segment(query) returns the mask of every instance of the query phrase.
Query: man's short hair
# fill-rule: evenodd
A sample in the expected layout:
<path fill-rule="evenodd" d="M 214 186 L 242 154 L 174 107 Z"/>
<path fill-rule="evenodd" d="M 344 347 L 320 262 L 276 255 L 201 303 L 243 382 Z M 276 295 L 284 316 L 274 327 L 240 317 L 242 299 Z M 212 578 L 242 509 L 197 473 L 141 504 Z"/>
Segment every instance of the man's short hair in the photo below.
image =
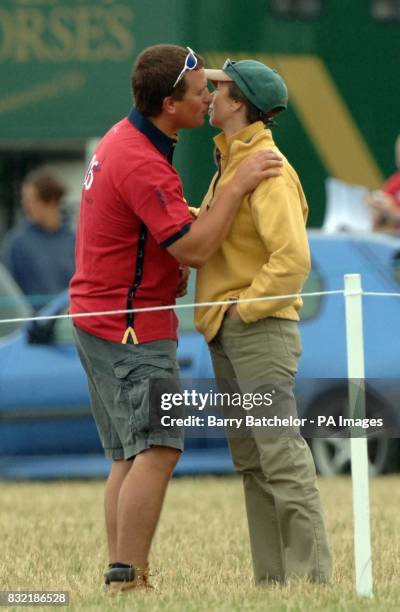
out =
<path fill-rule="evenodd" d="M 177 100 L 181 100 L 185 95 L 187 86 L 185 77 L 181 79 L 174 89 L 173 85 L 184 66 L 188 52 L 186 48 L 174 45 L 161 44 L 146 48 L 138 57 L 133 68 L 132 79 L 132 91 L 135 102 L 136 109 L 146 117 L 156 117 L 161 113 L 164 97 L 171 96 Z M 204 59 L 196 53 L 197 63 L 196 70 L 204 67 Z"/>
<path fill-rule="evenodd" d="M 42 201 L 47 203 L 52 202 L 60 202 L 66 192 L 66 188 L 65 185 L 52 168 L 46 166 L 42 166 L 27 174 L 23 182 L 25 184 L 30 184 L 34 186 L 38 196 Z"/>

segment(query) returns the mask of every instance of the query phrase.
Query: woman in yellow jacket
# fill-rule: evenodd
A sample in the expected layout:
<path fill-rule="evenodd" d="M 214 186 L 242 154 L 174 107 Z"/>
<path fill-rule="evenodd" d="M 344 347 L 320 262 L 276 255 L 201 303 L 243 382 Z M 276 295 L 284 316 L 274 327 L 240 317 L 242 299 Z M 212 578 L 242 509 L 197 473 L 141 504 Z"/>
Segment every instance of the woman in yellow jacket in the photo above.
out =
<path fill-rule="evenodd" d="M 242 473 L 255 577 L 257 583 L 284 582 L 293 577 L 301 577 L 320 582 L 330 580 L 331 563 L 313 461 L 308 446 L 296 427 L 284 427 L 297 417 L 293 388 L 301 346 L 297 322 L 302 300 L 297 297 L 278 297 L 271 300 L 244 301 L 230 305 L 198 307 L 195 314 L 196 327 L 208 341 L 219 389 L 225 393 L 247 393 L 256 400 L 246 416 L 255 418 L 242 421 L 249 426 L 227 432 L 235 469 Z M 308 207 L 298 176 L 285 157 L 281 175 L 261 182 L 255 191 L 244 197 L 229 233 L 222 245 L 197 273 L 196 302 L 207 302 L 292 295 L 300 293 L 310 269 L 310 255 L 305 225 Z M 255 60 L 227 61 L 221 70 L 206 70 L 207 77 L 217 85 L 210 108 L 210 124 L 223 130 L 215 139 L 218 170 L 200 208 L 199 215 L 207 214 L 219 192 L 231 178 L 242 160 L 255 151 L 271 148 L 279 153 L 269 128 L 272 117 L 287 107 L 287 87 L 277 72 Z M 232 408 L 224 405 L 225 416 L 232 416 Z M 276 424 L 267 428 L 266 422 Z"/>

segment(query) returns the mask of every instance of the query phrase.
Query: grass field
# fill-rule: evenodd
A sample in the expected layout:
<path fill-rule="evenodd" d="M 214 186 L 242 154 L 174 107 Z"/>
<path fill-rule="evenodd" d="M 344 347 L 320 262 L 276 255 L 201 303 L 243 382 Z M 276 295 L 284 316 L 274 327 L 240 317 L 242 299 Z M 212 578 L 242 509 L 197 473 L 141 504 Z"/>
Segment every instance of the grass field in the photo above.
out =
<path fill-rule="evenodd" d="M 107 562 L 103 526 L 102 498 L 104 482 L 51 483 L 0 483 L 0 539 L 1 545 L 0 590 L 69 590 L 71 599 L 69 610 L 96 611 L 111 610 L 191 612 L 198 611 L 305 611 L 394 611 L 400 609 L 400 477 L 392 476 L 371 480 L 371 516 L 373 543 L 373 566 L 375 597 L 371 600 L 357 599 L 354 589 L 351 483 L 349 478 L 320 480 L 320 485 L 334 557 L 334 579 L 331 585 L 322 587 L 306 584 L 293 584 L 283 588 L 277 587 L 260 589 L 253 586 L 249 551 L 240 479 L 233 478 L 208 478 L 174 479 L 171 484 L 153 549 L 151 564 L 156 592 L 149 594 L 132 593 L 122 599 L 112 600 L 103 595 L 101 573 Z M 41 606 L 35 610 L 50 610 Z"/>

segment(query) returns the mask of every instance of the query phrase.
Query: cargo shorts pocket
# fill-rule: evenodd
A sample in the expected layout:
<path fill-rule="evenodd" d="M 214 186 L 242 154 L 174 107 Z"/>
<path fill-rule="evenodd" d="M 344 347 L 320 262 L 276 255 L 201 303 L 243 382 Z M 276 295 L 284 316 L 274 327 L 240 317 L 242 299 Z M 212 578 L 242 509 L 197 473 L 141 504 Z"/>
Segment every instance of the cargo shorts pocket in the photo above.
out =
<path fill-rule="evenodd" d="M 174 360 L 165 355 L 153 353 L 140 354 L 136 355 L 131 355 L 115 363 L 113 367 L 114 374 L 118 382 L 115 400 L 115 414 L 117 418 L 128 420 L 130 431 L 134 434 L 151 432 L 155 427 L 158 421 L 157 414 L 159 410 L 154 389 L 158 386 L 158 380 L 172 378 L 177 376 Z"/>

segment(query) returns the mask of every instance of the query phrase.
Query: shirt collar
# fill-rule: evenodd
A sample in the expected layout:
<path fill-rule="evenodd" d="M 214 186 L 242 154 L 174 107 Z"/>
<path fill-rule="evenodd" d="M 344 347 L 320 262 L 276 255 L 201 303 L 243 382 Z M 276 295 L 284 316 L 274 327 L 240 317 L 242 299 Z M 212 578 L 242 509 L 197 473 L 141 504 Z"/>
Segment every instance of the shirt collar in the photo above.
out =
<path fill-rule="evenodd" d="M 163 156 L 166 157 L 171 164 L 174 150 L 177 140 L 169 137 L 160 130 L 146 117 L 133 107 L 128 116 L 128 120 L 142 133 L 146 136 Z"/>
<path fill-rule="evenodd" d="M 269 129 L 265 129 L 265 125 L 260 120 L 247 126 L 227 139 L 223 132 L 214 137 L 214 141 L 216 146 L 224 157 L 227 154 L 231 146 L 235 142 L 240 142 L 245 144 L 250 143 L 255 135 L 261 132 L 271 140 L 271 147 L 273 144 L 271 132 Z"/>

